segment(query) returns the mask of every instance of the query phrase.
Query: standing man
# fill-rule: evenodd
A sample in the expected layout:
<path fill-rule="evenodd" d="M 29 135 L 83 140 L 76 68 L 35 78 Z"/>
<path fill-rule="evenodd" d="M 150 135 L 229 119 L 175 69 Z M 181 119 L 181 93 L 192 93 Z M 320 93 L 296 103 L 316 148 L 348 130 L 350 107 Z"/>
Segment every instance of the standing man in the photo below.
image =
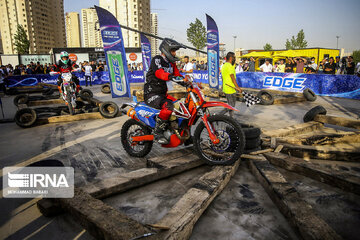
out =
<path fill-rule="evenodd" d="M 242 91 L 238 85 L 236 81 L 235 62 L 235 53 L 231 52 L 228 52 L 226 56 L 226 63 L 222 66 L 221 71 L 223 82 L 223 92 L 224 92 L 226 96 L 227 102 L 230 106 L 235 107 L 236 103 L 236 90 L 237 90 L 241 93 Z M 224 109 L 218 114 L 220 115 L 224 114 L 227 112 L 229 112 L 230 117 L 233 117 L 233 111 L 228 109 Z"/>
<path fill-rule="evenodd" d="M 260 70 L 263 72 L 272 72 L 273 68 L 271 64 L 270 65 L 270 60 L 268 59 L 266 59 L 264 65 L 263 63 L 260 67 Z"/>
<path fill-rule="evenodd" d="M 324 69 L 324 73 L 327 74 L 335 74 L 336 64 L 334 62 L 334 58 L 332 57 L 330 57 L 329 61 L 326 65 L 325 63 Z"/>
<path fill-rule="evenodd" d="M 255 60 L 252 56 L 250 59 L 250 62 L 248 63 L 249 69 L 248 71 L 251 72 L 255 72 Z"/>
<path fill-rule="evenodd" d="M 85 78 L 86 88 L 88 85 L 88 79 L 91 87 L 92 85 L 92 72 L 93 74 L 92 68 L 87 61 L 85 64 L 85 68 L 84 66 L 83 70 L 85 73 Z"/>
<path fill-rule="evenodd" d="M 189 57 L 187 56 L 185 56 L 184 59 L 185 64 L 182 70 L 183 73 L 185 73 L 185 76 L 192 76 L 193 70 L 193 64 L 189 62 Z"/>
<path fill-rule="evenodd" d="M 355 63 L 353 61 L 353 56 L 349 56 L 348 59 L 347 63 L 346 64 L 346 74 L 350 75 L 354 75 L 355 69 Z"/>
<path fill-rule="evenodd" d="M 301 58 L 297 58 L 296 61 L 296 73 L 304 73 L 304 69 L 305 65 L 307 62 L 307 60 L 303 58 L 299 57 Z"/>

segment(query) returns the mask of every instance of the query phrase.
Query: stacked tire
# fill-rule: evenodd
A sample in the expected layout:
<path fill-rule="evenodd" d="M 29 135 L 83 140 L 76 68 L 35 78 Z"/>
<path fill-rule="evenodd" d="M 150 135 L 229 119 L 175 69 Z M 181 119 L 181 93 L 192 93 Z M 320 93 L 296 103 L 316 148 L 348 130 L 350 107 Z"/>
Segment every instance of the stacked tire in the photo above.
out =
<path fill-rule="evenodd" d="M 260 136 L 261 134 L 261 130 L 251 125 L 245 124 L 241 124 L 245 137 L 245 149 L 244 153 L 247 153 L 260 150 L 261 148 L 261 144 L 262 144 Z"/>

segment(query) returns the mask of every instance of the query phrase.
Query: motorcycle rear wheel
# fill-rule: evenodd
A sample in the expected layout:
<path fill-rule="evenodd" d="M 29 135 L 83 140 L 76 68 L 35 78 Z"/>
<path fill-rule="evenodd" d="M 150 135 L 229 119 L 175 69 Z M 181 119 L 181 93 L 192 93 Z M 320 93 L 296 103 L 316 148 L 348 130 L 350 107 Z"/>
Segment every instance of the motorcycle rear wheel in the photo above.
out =
<path fill-rule="evenodd" d="M 221 142 L 217 144 L 213 144 L 210 138 L 207 130 L 203 122 L 200 123 L 196 129 L 193 137 L 194 141 L 194 148 L 198 156 L 209 165 L 230 165 L 239 159 L 244 150 L 245 144 L 245 136 L 241 128 L 241 125 L 234 119 L 230 117 L 223 115 L 216 115 L 208 117 L 208 120 Z"/>
<path fill-rule="evenodd" d="M 145 156 L 151 151 L 153 143 L 153 141 L 149 141 L 139 142 L 134 145 L 131 139 L 132 136 L 137 136 L 148 135 L 152 134 L 150 128 L 142 124 L 135 120 L 131 119 L 128 119 L 123 125 L 121 131 L 121 142 L 124 149 L 130 156 L 134 157 L 138 157 L 140 158 Z"/>

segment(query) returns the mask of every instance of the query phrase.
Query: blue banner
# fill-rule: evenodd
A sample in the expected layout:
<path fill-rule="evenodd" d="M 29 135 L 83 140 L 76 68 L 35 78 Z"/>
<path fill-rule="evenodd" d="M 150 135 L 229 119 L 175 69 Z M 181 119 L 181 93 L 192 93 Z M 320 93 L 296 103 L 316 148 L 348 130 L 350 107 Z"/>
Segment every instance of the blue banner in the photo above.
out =
<path fill-rule="evenodd" d="M 50 74 L 38 74 L 36 75 L 25 75 L 13 76 L 7 77 L 4 81 L 7 87 L 33 86 L 39 83 L 53 84 L 57 85 L 58 75 L 51 76 Z M 110 82 L 109 76 L 109 72 L 105 71 L 100 72 L 93 72 L 92 77 L 92 84 L 96 85 L 108 83 Z M 143 71 L 134 71 L 132 72 L 128 72 L 129 83 L 144 83 L 144 76 Z M 77 76 L 80 82 L 80 85 L 85 85 L 85 81 L 84 72 L 75 72 L 74 75 Z"/>
<path fill-rule="evenodd" d="M 212 88 L 219 89 L 219 56 L 219 35 L 217 26 L 213 18 L 206 14 L 207 26 L 207 49 L 208 67 L 209 85 Z"/>
<path fill-rule="evenodd" d="M 272 73 L 250 72 L 237 73 L 236 78 L 237 82 L 240 87 L 262 89 L 272 89 L 293 92 L 301 92 L 306 88 L 310 88 L 318 95 L 356 99 L 360 99 L 360 77 L 353 75 L 336 75 L 314 74 L 288 73 Z M 48 74 L 42 74 L 38 75 L 11 76 L 3 80 L 8 87 L 31 86 L 40 83 L 56 84 L 58 76 L 51 76 Z M 93 84 L 103 84 L 109 82 L 109 72 L 93 72 Z M 128 73 L 128 78 L 130 83 L 144 83 L 144 75 L 143 71 L 134 71 Z M 194 81 L 209 84 L 207 71 L 193 71 Z M 80 73 L 73 73 L 80 79 L 80 85 L 85 85 L 84 71 Z"/>
<path fill-rule="evenodd" d="M 149 69 L 151 61 L 151 46 L 149 40 L 145 35 L 141 33 L 140 35 L 141 39 L 141 45 L 142 57 L 143 71 L 146 73 Z"/>
<path fill-rule="evenodd" d="M 108 11 L 102 8 L 95 6 L 99 21 L 105 55 L 106 58 L 110 76 L 110 82 L 112 97 L 130 97 L 131 95 L 129 85 L 127 64 L 123 39 L 121 28 L 116 18 Z"/>

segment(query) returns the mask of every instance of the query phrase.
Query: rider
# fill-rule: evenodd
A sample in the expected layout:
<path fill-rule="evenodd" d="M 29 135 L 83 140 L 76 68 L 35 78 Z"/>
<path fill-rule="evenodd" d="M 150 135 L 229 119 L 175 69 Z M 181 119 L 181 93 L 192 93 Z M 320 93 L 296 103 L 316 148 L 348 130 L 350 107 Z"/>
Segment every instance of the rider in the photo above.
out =
<path fill-rule="evenodd" d="M 182 77 L 176 65 L 176 61 L 180 61 L 176 56 L 176 51 L 180 48 L 185 48 L 185 46 L 172 39 L 165 38 L 160 45 L 161 55 L 158 55 L 153 58 L 150 65 L 149 70 L 146 75 L 146 79 L 144 87 L 144 100 L 147 105 L 157 109 L 162 109 L 156 119 L 156 125 L 154 130 L 155 140 L 161 144 L 167 144 L 168 140 L 163 135 L 167 127 L 169 119 L 174 108 L 173 100 L 174 101 L 178 100 L 166 94 L 168 90 L 167 85 L 167 81 L 171 80 L 174 77 Z"/>
<path fill-rule="evenodd" d="M 62 51 L 60 54 L 60 60 L 57 62 L 59 63 L 54 66 L 58 69 L 60 73 L 69 72 L 71 73 L 75 64 L 69 59 L 69 55 L 66 51 Z M 72 73 L 72 80 L 76 85 L 76 93 L 78 93 L 80 89 L 80 86 L 78 78 L 74 75 Z M 62 81 L 61 75 L 59 75 L 57 83 L 60 94 L 62 94 L 61 84 L 63 80 Z"/>

